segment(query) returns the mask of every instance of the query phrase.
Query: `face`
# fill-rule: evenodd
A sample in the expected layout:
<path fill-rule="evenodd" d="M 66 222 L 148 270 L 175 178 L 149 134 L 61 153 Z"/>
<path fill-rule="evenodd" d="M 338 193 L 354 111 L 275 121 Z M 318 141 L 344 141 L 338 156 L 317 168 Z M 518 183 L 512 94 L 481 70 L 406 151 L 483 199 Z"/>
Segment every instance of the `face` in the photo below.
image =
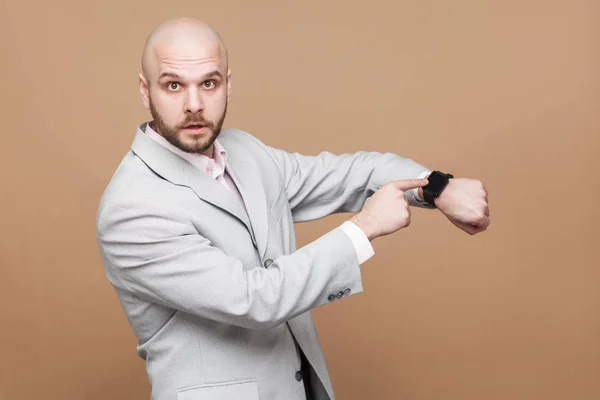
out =
<path fill-rule="evenodd" d="M 221 49 L 218 44 L 206 45 L 192 43 L 168 47 L 157 47 L 157 55 L 154 67 L 148 77 L 140 76 L 140 88 L 144 104 L 150 111 L 153 119 L 152 126 L 155 130 L 172 144 L 183 151 L 190 153 L 199 153 L 212 156 L 213 144 L 220 132 L 226 113 L 231 87 L 231 72 L 225 68 L 222 58 Z"/>

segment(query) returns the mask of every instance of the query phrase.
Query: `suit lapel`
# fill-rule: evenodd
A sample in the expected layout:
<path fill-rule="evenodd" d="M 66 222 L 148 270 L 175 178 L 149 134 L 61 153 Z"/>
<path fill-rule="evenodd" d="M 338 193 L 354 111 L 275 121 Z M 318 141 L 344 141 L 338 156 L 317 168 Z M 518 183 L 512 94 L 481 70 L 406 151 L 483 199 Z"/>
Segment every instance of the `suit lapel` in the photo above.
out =
<path fill-rule="evenodd" d="M 260 176 L 253 163 L 244 159 L 244 155 L 240 152 L 228 145 L 227 141 L 221 141 L 229 154 L 226 169 L 228 173 L 234 182 L 244 201 L 251 225 L 257 244 L 261 258 L 265 256 L 268 230 L 268 219 L 266 199 L 263 188 L 263 183 Z"/>
<path fill-rule="evenodd" d="M 144 133 L 146 124 L 142 124 L 137 130 L 132 146 L 132 151 L 147 165 L 159 175 L 175 184 L 188 187 L 193 190 L 198 197 L 229 213 L 241 221 L 249 231 L 262 258 L 265 256 L 268 231 L 268 213 L 266 200 L 260 175 L 252 163 L 246 158 L 246 154 L 241 150 L 236 148 L 228 139 L 228 132 L 223 130 L 220 141 L 229 154 L 227 162 L 226 170 L 236 185 L 245 203 L 246 210 L 237 197 L 221 184 L 204 173 L 188 162 L 153 140 Z"/>
<path fill-rule="evenodd" d="M 242 205 L 236 197 L 218 182 L 199 170 L 194 166 L 153 140 L 144 133 L 145 124 L 137 129 L 131 149 L 146 165 L 159 175 L 175 184 L 188 187 L 194 191 L 198 197 L 229 213 L 238 219 L 251 231 L 250 221 Z"/>
<path fill-rule="evenodd" d="M 228 212 L 245 224 L 247 229 L 252 233 L 251 223 L 240 201 L 236 198 L 234 193 L 231 192 L 220 183 L 197 169 L 189 163 L 191 168 L 186 168 L 186 183 L 196 194 L 200 198 Z"/>

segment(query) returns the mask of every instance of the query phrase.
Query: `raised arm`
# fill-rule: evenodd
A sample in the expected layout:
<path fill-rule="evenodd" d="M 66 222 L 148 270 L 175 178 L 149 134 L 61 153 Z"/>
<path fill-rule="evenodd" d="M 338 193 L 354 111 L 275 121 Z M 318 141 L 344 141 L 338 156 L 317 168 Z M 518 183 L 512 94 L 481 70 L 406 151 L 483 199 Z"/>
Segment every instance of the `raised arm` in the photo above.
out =
<path fill-rule="evenodd" d="M 318 219 L 331 214 L 342 212 L 359 212 L 366 201 L 376 191 L 386 184 L 399 180 L 418 179 L 427 175 L 432 171 L 410 159 L 391 153 L 366 152 L 348 153 L 337 155 L 330 152 L 322 152 L 315 156 L 292 153 L 265 145 L 259 142 L 278 167 L 282 175 L 293 217 L 296 222 Z M 410 206 L 433 208 L 415 197 L 417 189 L 406 191 L 406 198 Z"/>
<path fill-rule="evenodd" d="M 385 153 L 364 151 L 337 155 L 326 151 L 314 156 L 292 153 L 268 146 L 253 137 L 256 142 L 265 149 L 266 153 L 273 159 L 280 170 L 286 189 L 294 220 L 298 222 L 318 219 L 338 212 L 358 212 L 373 193 L 385 185 L 393 181 L 425 178 L 433 171 L 413 160 L 390 152 Z M 432 209 L 437 207 L 455 226 L 470 234 L 476 234 L 486 230 L 490 222 L 487 190 L 481 181 L 467 178 L 456 178 L 451 180 L 434 205 L 430 205 L 421 199 L 417 188 L 409 190 L 404 193 L 410 206 Z"/>

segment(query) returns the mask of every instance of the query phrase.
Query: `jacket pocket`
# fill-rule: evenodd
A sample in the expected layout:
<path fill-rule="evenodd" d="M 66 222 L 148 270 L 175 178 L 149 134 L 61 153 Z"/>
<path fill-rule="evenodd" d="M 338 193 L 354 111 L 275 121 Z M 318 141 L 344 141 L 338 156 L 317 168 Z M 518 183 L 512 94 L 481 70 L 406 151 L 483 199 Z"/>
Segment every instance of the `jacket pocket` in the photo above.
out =
<path fill-rule="evenodd" d="M 177 400 L 259 400 L 258 384 L 256 380 L 252 379 L 251 380 L 233 381 L 228 382 L 195 386 L 180 389 L 177 394 Z"/>

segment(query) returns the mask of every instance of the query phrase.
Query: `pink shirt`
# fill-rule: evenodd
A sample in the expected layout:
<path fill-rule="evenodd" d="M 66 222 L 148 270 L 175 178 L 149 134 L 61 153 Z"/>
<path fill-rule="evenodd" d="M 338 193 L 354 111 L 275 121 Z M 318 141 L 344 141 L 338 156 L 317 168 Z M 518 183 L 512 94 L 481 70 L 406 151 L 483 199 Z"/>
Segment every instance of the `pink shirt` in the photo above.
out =
<path fill-rule="evenodd" d="M 208 157 L 202 154 L 194 154 L 185 152 L 176 147 L 155 131 L 147 123 L 145 132 L 148 136 L 175 154 L 186 160 L 200 170 L 219 182 L 237 196 L 245 207 L 243 200 L 235 184 L 225 169 L 227 158 L 227 152 L 217 139 L 214 143 L 214 148 L 213 157 Z M 372 245 L 362 230 L 355 224 L 347 220 L 340 227 L 350 238 L 356 250 L 359 264 L 363 263 L 373 256 L 374 252 Z"/>

